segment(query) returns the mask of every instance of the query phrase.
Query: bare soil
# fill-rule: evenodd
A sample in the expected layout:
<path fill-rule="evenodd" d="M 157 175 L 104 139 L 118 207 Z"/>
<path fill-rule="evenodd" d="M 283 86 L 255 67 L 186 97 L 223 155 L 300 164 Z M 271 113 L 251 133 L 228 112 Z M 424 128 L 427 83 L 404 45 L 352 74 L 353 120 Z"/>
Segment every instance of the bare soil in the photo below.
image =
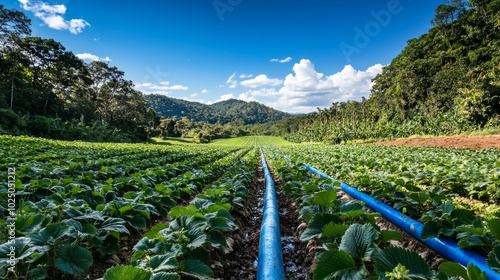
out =
<path fill-rule="evenodd" d="M 387 141 L 378 142 L 370 143 L 375 145 L 392 146 L 404 146 L 427 147 L 443 147 L 464 148 L 475 149 L 475 150 L 491 148 L 500 148 L 500 135 L 485 135 L 483 136 L 447 136 L 427 138 L 399 139 L 401 140 Z"/>
<path fill-rule="evenodd" d="M 257 279 L 257 268 L 260 232 L 263 213 L 263 202 L 265 187 L 265 179 L 260 161 L 253 181 L 249 187 L 245 208 L 235 212 L 234 219 L 238 229 L 225 236 L 230 244 L 225 255 L 218 255 L 213 258 L 215 265 L 214 269 L 215 279 Z M 284 268 L 286 279 L 292 280 L 299 279 L 312 279 L 311 271 L 315 256 L 314 243 L 308 244 L 299 240 L 300 236 L 305 228 L 299 216 L 299 210 L 297 206 L 289 196 L 283 194 L 282 189 L 285 183 L 273 174 L 280 213 L 280 229 Z"/>

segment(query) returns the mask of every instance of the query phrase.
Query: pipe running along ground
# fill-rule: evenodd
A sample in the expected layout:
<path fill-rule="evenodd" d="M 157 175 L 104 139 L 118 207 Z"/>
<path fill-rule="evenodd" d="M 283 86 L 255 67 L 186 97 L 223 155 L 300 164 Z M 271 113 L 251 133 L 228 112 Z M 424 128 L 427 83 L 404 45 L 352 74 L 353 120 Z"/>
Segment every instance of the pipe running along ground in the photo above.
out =
<path fill-rule="evenodd" d="M 282 254 L 279 216 L 279 212 L 274 185 L 273 179 L 267 165 L 262 149 L 260 152 L 266 185 L 264 196 L 264 205 L 262 222 L 260 235 L 259 248 L 257 271 L 257 280 L 285 280 Z"/>
<path fill-rule="evenodd" d="M 444 238 L 433 238 L 422 240 L 421 235 L 423 224 L 409 217 L 387 205 L 360 191 L 353 187 L 335 179 L 309 165 L 304 163 L 303 165 L 311 172 L 324 178 L 328 178 L 340 182 L 341 189 L 354 198 L 363 201 L 367 206 L 375 211 L 380 213 L 383 217 L 404 230 L 418 240 L 436 251 L 449 260 L 459 263 L 465 267 L 470 263 L 471 263 L 477 266 L 484 272 L 485 272 L 489 279 L 500 279 L 500 275 L 493 270 L 488 266 L 484 257 L 472 251 L 459 248 L 457 242 Z M 284 157 L 288 160 L 291 160 L 287 157 Z"/>

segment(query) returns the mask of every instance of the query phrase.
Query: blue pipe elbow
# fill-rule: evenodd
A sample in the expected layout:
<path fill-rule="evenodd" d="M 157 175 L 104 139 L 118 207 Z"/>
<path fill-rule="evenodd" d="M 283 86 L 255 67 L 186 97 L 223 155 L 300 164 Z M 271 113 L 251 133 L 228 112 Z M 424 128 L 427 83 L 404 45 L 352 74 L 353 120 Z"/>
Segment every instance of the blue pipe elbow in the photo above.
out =
<path fill-rule="evenodd" d="M 262 150 L 260 150 L 266 186 L 264 197 L 264 206 L 262 222 L 260 235 L 258 261 L 257 272 L 257 280 L 284 280 L 285 278 L 282 255 L 280 230 L 279 213 L 273 179 L 266 162 Z"/>

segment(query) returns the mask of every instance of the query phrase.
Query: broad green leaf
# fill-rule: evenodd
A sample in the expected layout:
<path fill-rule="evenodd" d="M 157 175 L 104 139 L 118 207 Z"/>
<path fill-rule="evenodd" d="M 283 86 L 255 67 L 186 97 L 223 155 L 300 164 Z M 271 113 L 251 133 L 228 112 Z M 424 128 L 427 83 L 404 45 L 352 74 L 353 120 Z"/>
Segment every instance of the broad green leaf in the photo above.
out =
<path fill-rule="evenodd" d="M 103 278 L 103 280 L 116 280 L 118 279 L 123 280 L 149 280 L 152 275 L 152 273 L 143 269 L 135 267 L 129 266 L 117 266 L 107 270 Z"/>
<path fill-rule="evenodd" d="M 123 219 L 119 218 L 109 218 L 103 222 L 99 231 L 112 231 L 121 233 L 125 233 L 129 234 L 128 230 L 125 226 L 126 222 Z"/>
<path fill-rule="evenodd" d="M 424 203 L 425 202 L 429 199 L 430 195 L 427 193 L 423 193 L 419 192 L 417 193 L 412 193 L 408 195 L 408 197 L 420 203 Z"/>
<path fill-rule="evenodd" d="M 341 240 L 341 245 L 340 243 L 339 249 L 344 251 L 348 253 L 355 259 L 371 259 L 371 256 L 375 249 L 374 242 L 377 233 L 373 226 L 369 224 L 352 224 L 347 230 Z"/>
<path fill-rule="evenodd" d="M 190 259 L 195 259 L 199 260 L 208 265 L 209 265 L 212 263 L 211 252 L 211 248 L 210 251 L 202 247 L 198 247 L 198 248 L 193 249 L 188 252 Z"/>
<path fill-rule="evenodd" d="M 128 223 L 132 226 L 137 229 L 144 229 L 147 227 L 147 223 L 146 219 L 140 216 L 134 216 L 133 218 L 128 221 Z"/>
<path fill-rule="evenodd" d="M 217 217 L 213 219 L 210 219 L 209 222 L 209 226 L 213 229 L 224 231 L 229 230 L 231 230 L 231 227 L 228 222 L 226 218 L 222 217 Z"/>
<path fill-rule="evenodd" d="M 223 234 L 219 231 L 215 230 L 212 230 L 208 232 L 208 240 L 214 248 L 225 248 L 227 247 L 227 243 L 226 239 Z"/>
<path fill-rule="evenodd" d="M 391 272 L 396 268 L 398 264 L 404 265 L 412 274 L 424 276 L 429 274 L 430 270 L 429 266 L 421 256 L 419 256 L 417 252 L 409 250 L 399 247 L 389 247 L 374 255 L 376 272 L 377 270 L 380 275 L 385 275 L 386 272 Z"/>
<path fill-rule="evenodd" d="M 197 214 L 200 215 L 202 215 L 197 208 L 193 205 L 190 205 L 186 206 L 177 206 L 171 209 L 171 210 L 167 216 L 175 219 L 178 218 L 182 216 L 193 216 Z"/>
<path fill-rule="evenodd" d="M 323 233 L 322 231 L 321 237 L 341 238 L 349 227 L 349 225 L 337 224 L 336 224 L 332 222 L 329 223 L 323 227 Z"/>
<path fill-rule="evenodd" d="M 150 239 L 146 237 L 144 237 L 133 247 L 134 251 L 149 251 L 154 254 L 159 254 L 163 249 L 165 245 L 161 240 L 157 239 Z"/>
<path fill-rule="evenodd" d="M 500 240 L 500 220 L 496 219 L 492 219 L 490 220 L 489 220 L 487 224 L 488 224 L 488 228 L 490 229 L 490 233 L 497 239 Z"/>
<path fill-rule="evenodd" d="M 401 232 L 393 230 L 381 230 L 380 233 L 379 237 L 380 241 L 385 242 L 393 240 L 397 241 L 401 240 L 402 236 Z"/>
<path fill-rule="evenodd" d="M 335 201 L 337 197 L 335 190 L 328 190 L 326 191 L 319 192 L 315 194 L 312 200 L 312 204 L 321 206 L 325 208 L 327 208 L 335 206 L 334 200 Z"/>
<path fill-rule="evenodd" d="M 342 213 L 346 213 L 352 211 L 364 210 L 363 209 L 363 204 L 360 202 L 355 200 L 351 200 L 340 207 L 340 212 Z"/>
<path fill-rule="evenodd" d="M 323 231 L 323 227 L 331 222 L 339 224 L 341 223 L 341 219 L 337 216 L 331 214 L 321 213 L 320 214 L 316 214 L 309 223 L 306 228 L 302 234 L 300 238 L 300 240 L 304 241 L 311 240 L 309 239 L 320 237 Z"/>
<path fill-rule="evenodd" d="M 18 215 L 15 223 L 16 229 L 16 231 L 23 232 L 30 232 L 37 231 L 37 230 L 41 225 L 47 216 L 40 214 L 37 214 L 33 215 Z"/>
<path fill-rule="evenodd" d="M 58 254 L 58 256 L 55 263 L 56 267 L 64 273 L 69 274 L 76 276 L 83 276 L 88 270 L 92 264 L 93 261 L 91 252 L 84 248 L 77 245 L 71 244 L 64 244 Z"/>
<path fill-rule="evenodd" d="M 441 226 L 438 222 L 434 221 L 429 221 L 425 223 L 422 229 L 421 236 L 422 239 L 425 240 L 432 238 L 438 237 L 439 236 L 439 232 L 441 228 Z"/>
<path fill-rule="evenodd" d="M 493 249 L 488 255 L 487 262 L 490 267 L 495 271 L 500 274 L 500 244 L 497 244 Z"/>
<path fill-rule="evenodd" d="M 29 271 L 27 277 L 28 280 L 44 280 L 48 278 L 48 277 L 46 269 L 42 268 L 34 268 Z"/>
<path fill-rule="evenodd" d="M 317 264 L 315 268 L 314 267 L 313 278 L 314 280 L 335 279 L 346 279 L 359 280 L 363 279 L 366 272 L 363 267 L 356 267 L 355 261 L 353 259 L 349 254 L 343 251 L 336 251 L 326 251 L 320 254 L 317 260 Z"/>
<path fill-rule="evenodd" d="M 175 273 L 171 273 L 161 272 L 160 273 L 156 273 L 148 280 L 179 280 L 181 279 L 179 274 Z"/>
<path fill-rule="evenodd" d="M 448 277 L 457 276 L 459 276 L 465 279 L 467 279 L 468 278 L 467 273 L 467 269 L 461 265 L 455 262 L 448 261 L 443 263 L 439 266 L 439 270 L 444 272 Z"/>
<path fill-rule="evenodd" d="M 155 238 L 159 231 L 160 231 L 164 229 L 169 227 L 168 226 L 167 224 L 158 224 L 154 226 L 153 226 L 148 232 L 141 237 L 145 238 L 144 237 L 151 239 Z"/>
<path fill-rule="evenodd" d="M 175 260 L 175 255 L 171 254 L 168 254 L 164 255 L 160 255 L 154 256 L 149 260 L 149 264 L 152 269 L 156 274 L 156 272 L 173 270 L 179 267 L 179 263 Z"/>
<path fill-rule="evenodd" d="M 488 279 L 487 275 L 476 266 L 470 263 L 469 263 L 467 267 L 467 271 L 468 279 L 471 280 L 488 280 Z"/>
<path fill-rule="evenodd" d="M 195 259 L 191 259 L 189 260 L 181 261 L 180 266 L 180 271 L 184 274 L 191 276 L 202 278 L 208 278 L 213 277 L 213 273 L 211 269 L 201 261 Z"/>
<path fill-rule="evenodd" d="M 64 236 L 69 233 L 69 226 L 65 223 L 55 223 L 47 226 L 41 230 L 37 233 L 29 234 L 28 236 L 31 240 L 31 244 L 42 246 L 50 244 L 54 244 L 58 240 Z"/>
<path fill-rule="evenodd" d="M 203 228 L 199 227 L 196 227 L 189 230 L 188 231 L 186 235 L 190 240 L 189 244 L 186 245 L 190 248 L 194 248 L 201 247 L 207 242 L 208 237 L 204 232 Z"/>

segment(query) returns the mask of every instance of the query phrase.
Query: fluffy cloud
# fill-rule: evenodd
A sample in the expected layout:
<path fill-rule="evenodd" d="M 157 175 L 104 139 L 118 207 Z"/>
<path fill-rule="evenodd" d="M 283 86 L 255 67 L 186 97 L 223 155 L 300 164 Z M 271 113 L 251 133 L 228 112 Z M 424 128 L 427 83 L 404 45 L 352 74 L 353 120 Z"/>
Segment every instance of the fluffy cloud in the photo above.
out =
<path fill-rule="evenodd" d="M 145 94 L 162 94 L 166 95 L 171 93 L 172 91 L 179 90 L 185 91 L 189 89 L 187 86 L 177 85 L 172 85 L 172 87 L 168 81 L 164 81 L 157 84 L 148 82 L 144 83 L 139 83 L 135 84 L 135 89 L 144 93 Z"/>
<path fill-rule="evenodd" d="M 281 59 L 275 58 L 270 60 L 271 62 L 286 63 L 291 61 L 293 59 L 290 57 L 286 57 L 288 58 Z"/>
<path fill-rule="evenodd" d="M 350 100 L 358 100 L 369 95 L 372 87 L 372 80 L 377 74 L 382 72 L 382 65 L 378 64 L 370 67 L 365 71 L 356 70 L 350 65 L 346 65 L 343 70 L 330 76 L 326 76 L 322 73 L 318 73 L 309 59 L 302 59 L 300 62 L 295 64 L 293 68 L 293 72 L 286 77 L 282 87 L 279 91 L 279 96 L 277 101 L 273 103 L 274 107 L 289 112 L 307 112 L 314 111 L 317 107 L 324 108 L 328 107 L 334 102 L 340 102 Z"/>
<path fill-rule="evenodd" d="M 274 78 L 273 79 L 269 78 L 265 74 L 261 74 L 256 77 L 255 78 L 243 81 L 240 84 L 243 86 L 253 88 L 268 86 L 278 86 L 282 84 L 283 82 L 282 80 Z"/>
<path fill-rule="evenodd" d="M 253 88 L 235 97 L 232 93 L 230 97 L 248 101 L 259 101 L 267 105 L 280 110 L 292 113 L 306 113 L 314 111 L 319 107 L 324 108 L 330 107 L 333 102 L 341 102 L 349 100 L 360 100 L 363 96 L 368 97 L 373 84 L 371 81 L 376 75 L 382 72 L 382 65 L 378 64 L 374 65 L 363 71 L 354 69 L 351 65 L 347 65 L 339 72 L 329 75 L 317 72 L 312 62 L 307 59 L 303 59 L 292 67 L 293 72 L 288 75 L 278 83 L 272 83 L 268 80 L 279 80 L 277 79 L 270 79 L 265 75 L 259 75 L 253 79 L 241 82 L 241 85 Z M 275 87 L 281 85 L 281 87 Z"/>
<path fill-rule="evenodd" d="M 235 98 L 233 97 L 235 96 L 231 93 L 229 94 L 227 94 L 220 96 L 218 100 L 214 102 L 216 102 L 223 101 L 231 99 Z"/>
<path fill-rule="evenodd" d="M 238 76 L 240 77 L 238 78 L 244 79 L 251 78 L 254 76 L 251 74 L 242 74 Z"/>
<path fill-rule="evenodd" d="M 76 34 L 81 33 L 84 28 L 91 25 L 88 22 L 82 19 L 76 19 L 66 20 L 63 16 L 67 10 L 65 5 L 50 5 L 46 3 L 42 2 L 38 2 L 30 3 L 30 0 L 19 0 L 23 9 L 27 11 L 33 12 L 35 16 L 42 20 L 48 27 L 58 30 L 69 30 L 72 34 Z"/>
<path fill-rule="evenodd" d="M 96 55 L 88 53 L 84 53 L 80 54 L 76 54 L 77 57 L 82 60 L 87 61 L 101 61 L 110 62 L 111 60 L 109 57 L 101 58 Z"/>

